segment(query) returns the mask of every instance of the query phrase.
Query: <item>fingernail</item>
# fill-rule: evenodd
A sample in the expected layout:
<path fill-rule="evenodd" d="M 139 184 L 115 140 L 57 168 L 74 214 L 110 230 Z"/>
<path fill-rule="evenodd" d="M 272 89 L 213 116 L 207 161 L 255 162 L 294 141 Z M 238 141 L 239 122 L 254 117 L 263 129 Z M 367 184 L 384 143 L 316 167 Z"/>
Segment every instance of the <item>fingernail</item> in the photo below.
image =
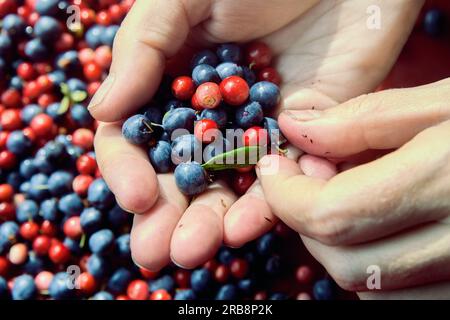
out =
<path fill-rule="evenodd" d="M 116 201 L 118 206 L 124 211 L 131 214 L 140 214 L 135 212 L 134 212 L 125 208 L 120 202 L 116 196 Z"/>
<path fill-rule="evenodd" d="M 115 79 L 115 75 L 112 73 L 110 73 L 99 88 L 91 100 L 88 107 L 89 112 L 92 112 L 98 105 L 102 103 L 105 98 L 108 94 L 113 84 Z"/>
<path fill-rule="evenodd" d="M 288 110 L 283 113 L 285 114 L 291 118 L 296 121 L 310 121 L 315 120 L 319 118 L 323 115 L 323 111 L 319 110 Z"/>

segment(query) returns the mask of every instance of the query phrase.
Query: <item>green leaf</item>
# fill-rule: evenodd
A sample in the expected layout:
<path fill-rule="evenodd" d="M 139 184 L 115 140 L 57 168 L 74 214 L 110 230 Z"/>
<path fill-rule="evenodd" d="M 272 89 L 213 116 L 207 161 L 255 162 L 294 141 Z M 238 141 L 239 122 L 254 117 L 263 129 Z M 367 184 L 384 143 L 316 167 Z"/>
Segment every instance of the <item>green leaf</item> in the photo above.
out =
<path fill-rule="evenodd" d="M 71 98 L 73 102 L 80 102 L 84 101 L 87 97 L 88 96 L 87 92 L 79 90 L 75 91 L 70 94 L 70 98 Z"/>
<path fill-rule="evenodd" d="M 84 247 L 86 244 L 86 235 L 87 234 L 83 233 L 80 240 L 79 244 L 80 248 L 84 248 Z"/>
<path fill-rule="evenodd" d="M 61 101 L 60 106 L 58 110 L 58 114 L 60 115 L 64 114 L 68 111 L 71 104 L 70 98 L 67 96 L 65 96 Z"/>
<path fill-rule="evenodd" d="M 217 171 L 238 168 L 246 167 L 250 165 L 256 164 L 259 159 L 266 154 L 265 148 L 261 148 L 257 146 L 248 146 L 235 149 L 225 153 L 220 154 L 210 159 L 210 160 L 201 166 L 208 171 Z"/>
<path fill-rule="evenodd" d="M 61 83 L 60 86 L 61 93 L 65 96 L 68 96 L 70 94 L 70 90 L 67 84 L 65 83 Z"/>

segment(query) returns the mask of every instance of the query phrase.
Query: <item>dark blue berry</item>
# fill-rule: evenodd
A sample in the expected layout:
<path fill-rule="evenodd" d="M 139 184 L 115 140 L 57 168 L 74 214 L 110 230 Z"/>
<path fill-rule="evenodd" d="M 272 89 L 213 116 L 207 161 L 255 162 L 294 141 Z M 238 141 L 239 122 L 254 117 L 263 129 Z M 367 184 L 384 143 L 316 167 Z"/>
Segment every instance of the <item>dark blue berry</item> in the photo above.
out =
<path fill-rule="evenodd" d="M 444 33 L 446 26 L 446 17 L 443 11 L 436 9 L 430 9 L 425 15 L 423 23 L 424 28 L 425 32 L 426 32 L 432 36 L 438 36 Z"/>
<path fill-rule="evenodd" d="M 179 289 L 181 290 L 177 290 L 174 297 L 174 300 L 196 300 L 196 295 L 194 291 L 190 289 Z"/>
<path fill-rule="evenodd" d="M 60 196 L 69 192 L 72 190 L 72 182 L 74 177 L 73 176 L 70 172 L 61 170 L 58 170 L 51 174 L 47 182 L 48 188 L 51 194 L 55 196 Z"/>
<path fill-rule="evenodd" d="M 194 135 L 190 134 L 186 134 L 176 138 L 171 145 L 171 160 L 174 164 L 178 164 L 195 160 L 201 161 L 202 155 L 202 146 L 200 142 L 196 139 Z"/>
<path fill-rule="evenodd" d="M 224 108 L 218 107 L 220 108 L 210 109 L 204 109 L 200 114 L 200 120 L 203 119 L 209 119 L 215 121 L 219 128 L 223 128 L 226 126 L 227 122 L 227 113 Z"/>
<path fill-rule="evenodd" d="M 44 262 L 43 258 L 37 255 L 34 251 L 30 251 L 28 254 L 28 259 L 23 266 L 23 269 L 25 273 L 29 274 L 34 276 L 40 272 L 44 269 Z"/>
<path fill-rule="evenodd" d="M 95 254 L 103 255 L 109 252 L 114 244 L 114 235 L 111 230 L 107 229 L 102 229 L 98 231 L 97 231 L 90 236 L 89 241 L 89 247 L 91 251 Z"/>
<path fill-rule="evenodd" d="M 16 218 L 18 222 L 23 223 L 28 221 L 33 220 L 35 221 L 38 217 L 39 213 L 39 207 L 38 205 L 35 201 L 28 199 L 20 203 L 17 208 L 16 213 Z"/>
<path fill-rule="evenodd" d="M 41 201 L 40 210 L 40 214 L 44 220 L 48 220 L 53 222 L 57 220 L 58 218 L 58 204 L 57 200 L 54 198 L 52 199 L 47 199 L 42 202 Z"/>
<path fill-rule="evenodd" d="M 114 39 L 116 35 L 118 30 L 119 30 L 119 26 L 117 25 L 111 25 L 106 27 L 105 27 L 101 34 L 100 33 L 100 38 L 101 44 L 108 46 L 112 48 L 113 46 Z"/>
<path fill-rule="evenodd" d="M 107 274 L 108 273 L 109 265 L 106 259 L 101 256 L 96 254 L 92 254 L 88 259 L 86 266 L 88 272 L 93 275 L 95 279 L 100 279 L 104 278 Z"/>
<path fill-rule="evenodd" d="M 6 145 L 9 151 L 10 151 L 17 155 L 21 155 L 28 151 L 31 146 L 32 146 L 32 142 L 24 135 L 23 131 L 19 130 L 17 130 L 10 133 L 7 140 Z"/>
<path fill-rule="evenodd" d="M 98 178 L 91 183 L 88 189 L 88 193 L 87 198 L 89 202 L 97 208 L 102 209 L 110 208 L 114 202 L 114 196 L 110 190 L 103 178 Z"/>
<path fill-rule="evenodd" d="M 67 216 L 71 216 L 78 215 L 81 213 L 84 208 L 83 202 L 82 201 L 80 197 L 75 193 L 71 193 L 63 196 L 59 201 L 58 205 L 58 209 L 62 212 Z"/>
<path fill-rule="evenodd" d="M 91 125 L 93 121 L 93 119 L 86 107 L 80 104 L 75 104 L 71 107 L 70 112 L 70 114 L 73 120 L 81 127 L 87 127 Z"/>
<path fill-rule="evenodd" d="M 240 107 L 236 110 L 235 117 L 235 121 L 237 125 L 245 129 L 261 124 L 262 120 L 263 120 L 264 116 L 263 110 L 261 106 L 258 102 L 250 102 Z"/>
<path fill-rule="evenodd" d="M 215 53 L 210 50 L 202 50 L 194 55 L 191 65 L 192 65 L 192 68 L 200 64 L 206 64 L 215 67 L 218 63 L 218 58 L 215 54 Z"/>
<path fill-rule="evenodd" d="M 16 38 L 22 36 L 25 32 L 26 25 L 23 19 L 19 16 L 15 14 L 7 14 L 3 19 L 2 24 L 3 30 L 5 30 L 12 38 Z"/>
<path fill-rule="evenodd" d="M 206 269 L 202 268 L 203 269 L 194 270 L 191 275 L 191 286 L 193 291 L 197 293 L 201 293 L 207 291 L 210 286 L 212 279 L 210 272 Z"/>
<path fill-rule="evenodd" d="M 162 124 L 166 132 L 171 136 L 176 129 L 183 129 L 189 132 L 193 132 L 194 122 L 196 119 L 195 111 L 190 108 L 181 107 L 183 108 L 177 108 L 167 112 L 163 118 Z"/>
<path fill-rule="evenodd" d="M 238 291 L 235 285 L 231 284 L 226 284 L 221 287 L 220 288 L 216 295 L 215 300 L 232 300 L 236 299 L 238 295 Z"/>
<path fill-rule="evenodd" d="M 130 241 L 130 234 L 126 233 L 118 237 L 115 242 L 117 250 L 118 256 L 122 258 L 127 259 L 131 258 Z"/>
<path fill-rule="evenodd" d="M 72 275 L 70 275 L 66 272 L 59 272 L 54 275 L 50 284 L 48 291 L 51 298 L 58 300 L 63 300 L 72 298 L 74 294 L 75 290 L 69 284 L 74 284 L 74 280 L 72 279 Z"/>
<path fill-rule="evenodd" d="M 175 283 L 173 278 L 169 275 L 165 275 L 149 283 L 149 290 L 152 292 L 157 290 L 162 289 L 166 290 L 168 292 L 172 292 L 175 287 Z"/>
<path fill-rule="evenodd" d="M 176 184 L 181 192 L 186 195 L 191 196 L 201 193 L 207 188 L 208 180 L 207 173 L 199 163 L 195 162 L 188 162 L 186 163 L 182 163 L 177 166 L 174 173 L 175 179 Z"/>
<path fill-rule="evenodd" d="M 266 81 L 262 81 L 254 84 L 250 89 L 250 100 L 252 101 L 259 102 L 264 109 L 265 110 L 271 110 L 278 105 L 280 98 L 280 91 L 277 85 L 276 85 L 271 82 Z"/>
<path fill-rule="evenodd" d="M 35 6 L 35 10 L 41 15 L 55 15 L 59 12 L 58 4 L 60 0 L 37 0 Z"/>
<path fill-rule="evenodd" d="M 149 155 L 150 161 L 154 169 L 159 173 L 165 173 L 169 172 L 172 166 L 171 153 L 171 146 L 169 142 L 163 141 L 158 141 L 156 145 L 149 150 Z"/>
<path fill-rule="evenodd" d="M 271 233 L 267 233 L 257 240 L 256 246 L 257 250 L 257 251 L 260 255 L 265 256 L 269 255 L 273 252 L 275 248 L 276 242 L 275 236 Z"/>
<path fill-rule="evenodd" d="M 223 44 L 219 45 L 216 51 L 218 57 L 221 62 L 230 62 L 239 63 L 242 59 L 242 55 L 241 50 L 239 46 L 235 44 Z"/>
<path fill-rule="evenodd" d="M 132 278 L 132 276 L 131 272 L 127 269 L 123 267 L 121 267 L 114 271 L 114 272 L 109 279 L 107 285 L 107 289 L 113 293 L 116 294 L 124 293 L 128 285 Z"/>
<path fill-rule="evenodd" d="M 110 293 L 106 291 L 99 291 L 91 297 L 90 296 L 90 300 L 114 300 L 114 296 Z"/>
<path fill-rule="evenodd" d="M 12 298 L 15 300 L 29 300 L 34 299 L 37 293 L 37 289 L 35 284 L 34 279 L 32 276 L 25 274 L 15 278 L 12 290 Z"/>
<path fill-rule="evenodd" d="M 94 232 L 99 230 L 102 226 L 102 212 L 97 209 L 93 207 L 88 207 L 90 208 L 85 208 L 82 212 L 80 216 L 80 223 L 82 228 L 85 233 L 90 234 Z"/>
<path fill-rule="evenodd" d="M 57 20 L 51 17 L 47 16 L 41 16 L 37 21 L 34 26 L 34 32 L 37 38 L 38 38 L 45 42 L 49 42 L 57 40 L 60 36 L 62 32 L 62 28 Z"/>
<path fill-rule="evenodd" d="M 143 115 L 138 114 L 131 117 L 127 119 L 124 123 L 122 127 L 122 133 L 126 140 L 131 143 L 136 144 L 143 144 L 149 142 L 153 135 L 154 130 L 152 128 L 148 119 Z"/>
<path fill-rule="evenodd" d="M 194 82 L 197 86 L 203 83 L 208 82 L 212 82 L 219 83 L 220 79 L 218 74 L 215 68 L 207 64 L 200 64 L 195 67 L 192 72 L 192 78 Z"/>
<path fill-rule="evenodd" d="M 25 46 L 25 53 L 27 57 L 34 61 L 39 61 L 43 60 L 47 58 L 49 54 L 49 50 L 43 42 L 38 38 L 37 38 L 30 40 Z"/>
<path fill-rule="evenodd" d="M 273 294 L 269 296 L 269 300 L 287 300 L 288 298 L 288 296 L 283 293 L 273 293 Z"/>
<path fill-rule="evenodd" d="M 39 105 L 35 104 L 30 104 L 26 106 L 21 110 L 21 120 L 27 124 L 29 124 L 36 115 L 43 113 L 43 111 L 41 107 Z"/>
<path fill-rule="evenodd" d="M 216 70 L 219 75 L 219 77 L 223 80 L 228 77 L 233 76 L 242 76 L 242 67 L 241 67 L 234 63 L 230 62 L 223 62 L 216 67 Z"/>
<path fill-rule="evenodd" d="M 91 49 L 95 49 L 103 44 L 102 38 L 106 36 L 102 35 L 104 34 L 107 28 L 103 26 L 99 25 L 92 25 L 87 31 L 85 35 L 85 39 L 88 45 Z"/>
<path fill-rule="evenodd" d="M 313 290 L 313 295 L 316 300 L 330 300 L 334 297 L 334 293 L 335 289 L 334 284 L 330 279 L 322 279 L 314 283 Z"/>
<path fill-rule="evenodd" d="M 279 256 L 271 256 L 266 262 L 265 269 L 267 274 L 274 276 L 275 275 L 279 274 L 281 271 L 281 260 Z"/>
<path fill-rule="evenodd" d="M 9 289 L 6 281 L 1 275 L 0 278 L 0 300 L 6 300 L 9 296 Z M 181 298 L 180 300 L 182 300 Z"/>

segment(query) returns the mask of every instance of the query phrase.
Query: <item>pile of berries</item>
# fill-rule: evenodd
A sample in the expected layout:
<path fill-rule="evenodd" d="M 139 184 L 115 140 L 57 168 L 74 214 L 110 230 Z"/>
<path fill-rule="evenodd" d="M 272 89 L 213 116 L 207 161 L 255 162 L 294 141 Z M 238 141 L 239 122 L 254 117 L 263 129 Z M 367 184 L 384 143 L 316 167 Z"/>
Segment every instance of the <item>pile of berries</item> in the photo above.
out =
<path fill-rule="evenodd" d="M 223 44 L 218 46 L 215 51 L 204 50 L 194 55 L 191 65 L 191 76 L 179 76 L 172 80 L 167 76 L 153 100 L 138 113 L 125 121 L 122 127 L 123 136 L 131 143 L 149 147 L 149 158 L 156 171 L 165 174 L 173 169 L 177 185 L 181 192 L 190 196 L 203 192 L 212 178 L 211 171 L 230 170 L 223 175 L 231 176 L 232 185 L 238 194 L 242 194 L 254 182 L 255 176 L 252 170 L 257 159 L 268 152 L 279 152 L 280 145 L 283 141 L 279 134 L 279 128 L 276 120 L 270 117 L 280 100 L 279 86 L 281 79 L 277 71 L 270 65 L 272 61 L 272 53 L 269 47 L 261 42 L 254 42 L 243 48 L 235 44 Z"/>
<path fill-rule="evenodd" d="M 274 231 L 239 249 L 222 248 L 216 257 L 197 269 L 190 271 L 171 265 L 157 273 L 135 266 L 131 258 L 129 242 L 132 216 L 120 208 L 98 170 L 93 145 L 96 123 L 87 110 L 86 103 L 93 95 L 106 75 L 111 61 L 111 48 L 118 26 L 132 5 L 134 0 L 25 0 L 0 0 L 0 269 L 0 299 L 147 299 L 156 300 L 179 299 L 279 299 L 296 298 L 299 289 L 274 288 L 283 273 L 296 277 L 301 291 L 297 299 L 330 299 L 334 293 L 333 282 L 325 278 L 314 283 L 311 266 L 304 265 L 296 272 L 296 267 L 283 258 L 279 243 L 286 240 L 286 227 L 280 224 Z M 197 54 L 192 78 L 183 77 L 173 80 L 173 100 L 169 104 L 168 91 L 157 94 L 161 108 L 147 108 L 124 133 L 133 139 L 143 139 L 139 143 L 150 142 L 142 125 L 149 124 L 155 133 L 151 136 L 155 144 L 149 152 L 153 165 L 161 172 L 169 171 L 173 164 L 167 162 L 167 156 L 190 142 L 195 147 L 197 142 L 212 143 L 203 133 L 211 127 L 219 129 L 236 126 L 247 129 L 243 146 L 252 146 L 259 141 L 259 136 L 268 134 L 276 125 L 275 120 L 263 117 L 277 104 L 279 76 L 269 65 L 271 60 L 270 50 L 263 44 L 253 44 L 243 56 L 236 45 L 221 45 L 215 54 L 208 50 Z M 254 180 L 254 173 L 237 173 L 234 188 L 242 194 Z M 76 4 L 81 12 L 81 23 L 67 27 L 67 7 Z M 169 144 L 170 139 L 163 136 L 181 126 L 196 135 L 185 135 Z M 203 182 L 196 187 L 180 185 L 189 193 L 198 193 L 203 187 Z M 323 271 L 316 271 L 314 277 L 319 280 Z M 193 170 L 179 165 L 179 172 Z M 170 112 L 162 120 L 162 110 Z M 211 158 L 219 153 L 211 149 Z M 247 66 L 238 66 L 245 59 Z"/>

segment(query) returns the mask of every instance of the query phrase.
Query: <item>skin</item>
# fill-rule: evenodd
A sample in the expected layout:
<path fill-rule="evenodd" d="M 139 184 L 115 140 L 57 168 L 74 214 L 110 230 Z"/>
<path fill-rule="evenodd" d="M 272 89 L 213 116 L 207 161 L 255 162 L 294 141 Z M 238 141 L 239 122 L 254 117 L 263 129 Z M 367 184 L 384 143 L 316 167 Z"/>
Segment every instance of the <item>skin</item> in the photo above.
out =
<path fill-rule="evenodd" d="M 309 222 L 314 220 L 310 216 L 307 224 L 298 215 L 302 206 L 291 190 L 301 190 L 311 196 L 326 183 L 366 165 L 358 165 L 388 152 L 370 149 L 392 149 L 400 146 L 413 137 L 400 130 L 403 141 L 389 144 L 384 148 L 377 148 L 373 145 L 356 146 L 337 139 L 350 136 L 344 130 L 336 138 L 331 130 L 315 130 L 316 126 L 308 127 L 317 142 L 307 148 L 299 133 L 297 120 L 293 120 L 288 113 L 282 113 L 279 120 L 283 130 L 294 145 L 314 155 L 322 156 L 327 152 L 332 152 L 332 162 L 311 156 L 298 160 L 299 152 L 290 152 L 289 158 L 277 159 L 287 171 L 275 175 L 259 174 L 263 184 L 257 181 L 243 197 L 239 198 L 222 182 L 214 183 L 207 192 L 193 199 L 188 199 L 177 190 L 172 174 L 155 174 L 143 149 L 125 142 L 120 133 L 121 122 L 151 98 L 159 83 L 166 61 L 187 47 L 204 47 L 210 44 L 228 42 L 245 42 L 261 37 L 273 50 L 277 60 L 276 67 L 283 77 L 281 110 L 324 110 L 342 105 L 345 101 L 374 90 L 390 69 L 407 38 L 423 2 L 419 0 L 387 1 L 278 1 L 264 2 L 252 0 L 240 1 L 142 1 L 138 0 L 124 22 L 115 40 L 111 73 L 91 102 L 89 110 L 100 123 L 95 142 L 97 158 L 104 177 L 120 204 L 125 210 L 136 213 L 131 238 L 132 255 L 136 263 L 154 271 L 163 267 L 171 260 L 181 266 L 192 268 L 211 258 L 223 242 L 231 247 L 239 247 L 269 230 L 277 220 L 273 212 L 303 235 L 303 239 L 311 251 L 324 265 L 342 287 L 353 290 L 362 290 L 361 286 L 354 284 L 343 276 L 359 269 L 351 265 L 327 260 L 327 250 L 335 252 L 336 261 L 345 261 L 351 253 L 354 263 L 366 263 L 359 257 L 357 248 L 329 247 L 344 243 L 334 242 L 334 225 L 326 219 L 318 219 L 317 230 L 330 230 L 331 237 L 306 232 Z M 368 240 L 378 239 L 379 235 L 368 227 L 369 223 L 365 220 L 348 235 L 338 234 L 351 244 L 367 231 Z M 382 13 L 382 28 L 378 30 L 367 29 L 366 22 L 368 15 L 365 11 L 369 5 L 379 5 Z M 285 189 L 291 182 L 283 180 L 287 176 L 299 176 L 311 184 L 306 187 L 296 186 L 283 195 L 270 186 L 270 178 Z M 400 214 L 385 220 L 389 228 L 382 226 L 383 219 L 374 227 L 385 234 L 396 229 L 395 225 L 406 220 Z M 337 187 L 337 193 L 317 201 L 331 208 L 337 198 L 347 196 Z M 425 282 L 398 278 L 391 288 L 400 288 Z M 397 259 L 397 269 L 410 270 L 412 258 Z M 376 170 L 390 178 L 389 171 L 382 165 L 367 164 L 374 166 L 370 171 Z M 357 167 L 336 176 L 335 163 L 340 163 L 341 168 Z M 383 216 L 375 207 L 364 211 L 365 215 Z M 442 251 L 442 242 L 430 249 L 435 255 Z M 333 136 L 333 146 L 329 145 L 323 135 Z M 382 136 L 382 130 L 372 132 L 375 138 Z M 391 199 L 387 199 L 383 212 L 387 212 Z M 293 211 L 284 210 L 285 202 L 290 204 Z M 403 168 L 401 177 L 412 176 Z M 318 178 L 301 176 L 302 171 Z M 361 106 L 350 100 L 354 110 Z M 366 188 L 359 191 L 368 190 L 370 196 L 375 188 Z M 344 265 L 352 269 L 340 272 Z M 357 142 L 366 141 L 362 138 L 352 138 Z M 408 187 L 414 188 L 413 181 L 409 181 Z M 361 255 L 369 248 L 361 247 Z M 409 123 L 403 126 L 411 131 Z M 396 152 L 386 157 L 395 157 Z M 424 173 L 423 180 L 428 181 Z"/>

